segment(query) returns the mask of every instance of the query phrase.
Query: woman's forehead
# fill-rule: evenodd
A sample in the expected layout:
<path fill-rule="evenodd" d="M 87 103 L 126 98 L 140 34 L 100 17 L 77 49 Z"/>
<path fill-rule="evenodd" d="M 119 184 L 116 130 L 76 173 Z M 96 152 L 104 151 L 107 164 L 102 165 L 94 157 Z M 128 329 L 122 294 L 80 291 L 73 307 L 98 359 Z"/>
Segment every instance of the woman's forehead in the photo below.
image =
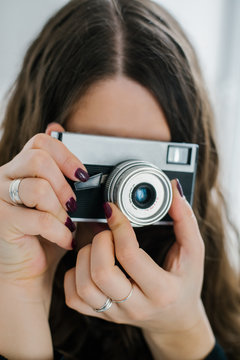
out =
<path fill-rule="evenodd" d="M 168 141 L 170 140 L 170 131 L 166 119 L 162 110 L 155 98 L 148 90 L 138 83 L 132 80 L 122 76 L 118 76 L 110 79 L 103 80 L 93 85 L 79 101 L 76 105 L 75 110 L 68 120 L 66 127 L 68 131 L 116 136 L 132 137 Z"/>

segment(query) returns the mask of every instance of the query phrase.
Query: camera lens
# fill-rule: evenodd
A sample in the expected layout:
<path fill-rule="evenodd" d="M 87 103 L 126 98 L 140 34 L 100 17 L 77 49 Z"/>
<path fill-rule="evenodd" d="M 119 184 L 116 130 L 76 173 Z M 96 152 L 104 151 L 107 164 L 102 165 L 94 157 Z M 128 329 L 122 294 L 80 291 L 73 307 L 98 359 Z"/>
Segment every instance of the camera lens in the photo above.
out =
<path fill-rule="evenodd" d="M 105 189 L 104 193 L 105 201 L 113 202 L 117 204 L 122 212 L 128 217 L 133 226 L 142 226 L 154 224 L 162 219 L 167 213 L 170 207 L 172 200 L 172 190 L 170 181 L 166 174 L 154 165 L 144 161 L 138 160 L 129 160 L 118 164 L 110 174 L 105 185 Z"/>
<path fill-rule="evenodd" d="M 148 208 L 153 205 L 156 199 L 156 191 L 152 185 L 147 183 L 140 183 L 140 184 L 136 186 L 133 190 L 132 195 L 132 200 L 135 206 L 140 207 L 138 208 L 144 209 Z"/>

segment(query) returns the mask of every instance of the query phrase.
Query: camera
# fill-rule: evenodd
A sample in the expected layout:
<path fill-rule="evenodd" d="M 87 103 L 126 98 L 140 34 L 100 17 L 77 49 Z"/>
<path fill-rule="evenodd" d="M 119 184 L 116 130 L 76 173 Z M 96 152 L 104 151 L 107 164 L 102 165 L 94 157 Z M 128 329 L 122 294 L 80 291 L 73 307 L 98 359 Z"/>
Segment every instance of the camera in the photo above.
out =
<path fill-rule="evenodd" d="M 170 180 L 176 178 L 180 180 L 186 198 L 192 206 L 197 165 L 198 145 L 187 143 L 178 143 L 116 137 L 65 132 L 52 132 L 51 136 L 63 142 L 72 153 L 83 162 L 91 178 L 86 182 L 68 180 L 77 198 L 77 210 L 69 215 L 73 221 L 94 222 L 106 222 L 103 206 L 104 202 L 108 201 L 116 203 L 120 209 L 127 217 L 134 227 L 138 227 L 156 224 L 168 225 L 172 223 L 171 219 L 168 213 L 172 200 L 172 189 Z"/>

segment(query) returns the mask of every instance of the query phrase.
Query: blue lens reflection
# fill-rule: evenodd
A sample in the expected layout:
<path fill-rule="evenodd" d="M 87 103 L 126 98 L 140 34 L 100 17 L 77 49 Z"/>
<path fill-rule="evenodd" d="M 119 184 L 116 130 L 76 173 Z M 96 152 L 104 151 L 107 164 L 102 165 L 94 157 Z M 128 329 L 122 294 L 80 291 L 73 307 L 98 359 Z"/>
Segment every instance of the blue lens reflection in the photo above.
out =
<path fill-rule="evenodd" d="M 148 183 L 140 183 L 133 189 L 132 196 L 132 200 L 135 206 L 142 209 L 146 209 L 150 207 L 155 202 L 156 198 L 156 191 L 152 185 Z"/>
<path fill-rule="evenodd" d="M 147 188 L 141 187 L 143 188 L 138 188 L 135 194 L 136 198 L 136 200 L 140 203 L 145 203 L 149 196 L 149 192 Z"/>

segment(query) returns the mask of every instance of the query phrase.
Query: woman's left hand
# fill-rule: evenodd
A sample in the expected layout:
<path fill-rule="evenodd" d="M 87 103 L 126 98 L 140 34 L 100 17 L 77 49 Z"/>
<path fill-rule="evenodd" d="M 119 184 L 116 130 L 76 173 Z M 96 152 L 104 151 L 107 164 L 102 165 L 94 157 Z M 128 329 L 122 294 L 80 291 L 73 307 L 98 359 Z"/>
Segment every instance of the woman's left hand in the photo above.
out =
<path fill-rule="evenodd" d="M 78 254 L 76 267 L 69 270 L 65 275 L 64 286 L 67 305 L 81 313 L 114 322 L 135 325 L 147 331 L 167 334 L 190 329 L 196 325 L 202 315 L 202 308 L 200 296 L 203 278 L 204 258 L 204 245 L 193 210 L 179 191 L 179 183 L 174 179 L 172 183 L 173 191 L 173 201 L 169 213 L 173 220 L 176 241 L 169 251 L 163 268 L 156 264 L 150 256 L 140 248 L 133 229 L 129 221 L 114 204 L 107 204 L 109 230 L 98 233 L 90 244 L 82 248 Z M 133 287 L 133 291 L 130 297 L 124 302 L 113 302 L 110 308 L 106 311 L 97 313 L 96 310 L 104 305 L 107 299 L 120 300 L 126 298 Z M 115 263 L 115 256 L 130 277 L 130 281 Z"/>

